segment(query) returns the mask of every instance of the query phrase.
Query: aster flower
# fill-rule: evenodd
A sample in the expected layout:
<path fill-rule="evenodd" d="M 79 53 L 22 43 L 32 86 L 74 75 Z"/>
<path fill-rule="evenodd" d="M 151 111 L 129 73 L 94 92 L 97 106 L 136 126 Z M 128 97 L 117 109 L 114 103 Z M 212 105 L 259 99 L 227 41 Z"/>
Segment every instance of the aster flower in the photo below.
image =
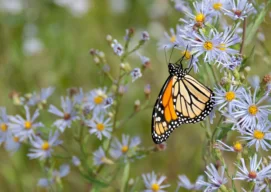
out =
<path fill-rule="evenodd" d="M 210 9 L 211 13 L 211 15 L 217 17 L 221 16 L 222 12 L 223 14 L 223 9 L 225 9 L 229 8 L 230 5 L 228 0 L 204 0 L 205 4 L 206 4 L 210 5 L 207 7 Z"/>
<path fill-rule="evenodd" d="M 261 102 L 262 102 L 268 98 L 268 95 L 266 95 L 261 98 L 257 101 L 256 100 L 257 89 L 255 89 L 253 97 L 250 91 L 247 92 L 244 88 L 240 88 L 240 93 L 241 97 L 239 99 L 235 104 L 235 108 L 232 114 L 235 119 L 238 119 L 238 125 L 244 128 L 250 128 L 256 126 L 256 122 L 258 121 L 258 122 L 263 120 L 267 118 L 268 114 L 270 114 L 271 112 L 270 108 L 271 106 L 269 105 L 264 105 L 260 106 Z"/>
<path fill-rule="evenodd" d="M 220 107 L 217 109 L 221 110 L 225 108 L 226 107 L 228 107 L 228 112 L 230 112 L 231 114 L 234 105 L 237 100 L 240 96 L 239 90 L 238 87 L 234 86 L 235 85 L 230 84 L 230 88 L 227 90 L 221 86 L 216 86 L 214 90 L 215 97 L 214 95 L 215 103 L 215 105 Z"/>
<path fill-rule="evenodd" d="M 4 146 L 7 152 L 8 151 L 12 153 L 16 152 L 20 147 L 21 145 L 21 141 L 20 143 L 19 137 L 17 137 L 12 134 L 10 136 L 6 138 L 5 144 Z"/>
<path fill-rule="evenodd" d="M 95 134 L 101 141 L 102 137 L 102 136 L 106 136 L 104 137 L 109 138 L 111 137 L 112 125 L 113 124 L 109 121 L 112 119 L 108 118 L 106 119 L 104 115 L 102 114 L 98 115 L 95 115 L 92 119 L 85 122 L 88 127 L 90 127 L 90 131 L 89 129 L 90 134 Z"/>
<path fill-rule="evenodd" d="M 106 164 L 113 164 L 113 161 L 107 158 L 105 154 L 105 152 L 102 147 L 98 147 L 100 148 L 93 153 L 94 157 L 93 156 L 94 165 L 100 165 L 105 163 Z"/>
<path fill-rule="evenodd" d="M 30 140 L 31 144 L 33 148 L 30 149 L 30 153 L 27 156 L 31 159 L 40 158 L 40 160 L 50 157 L 54 147 L 61 144 L 63 142 L 59 140 L 58 141 L 59 133 L 56 131 L 54 135 L 50 132 L 48 140 L 44 140 L 39 137 L 40 136 L 35 136 L 34 139 Z"/>
<path fill-rule="evenodd" d="M 235 55 L 231 56 L 228 62 L 225 62 L 221 63 L 223 67 L 233 71 L 236 67 L 238 67 L 242 64 L 243 58 L 242 60 L 242 56 L 238 55 Z"/>
<path fill-rule="evenodd" d="M 191 34 L 193 35 L 193 38 L 188 38 L 188 40 L 190 40 L 192 48 L 196 58 L 198 58 L 200 55 L 205 54 L 204 59 L 204 61 L 210 63 L 215 60 L 219 57 L 220 50 L 219 49 L 220 43 L 222 40 L 222 34 L 219 34 L 217 33 L 212 29 L 209 34 L 210 35 L 206 36 L 201 29 L 199 34 L 195 33 Z M 183 37 L 186 38 L 188 37 Z"/>
<path fill-rule="evenodd" d="M 41 89 L 41 91 L 38 95 L 35 91 L 27 103 L 28 105 L 33 106 L 39 103 L 42 104 L 46 104 L 46 100 L 51 96 L 55 89 L 54 87 L 47 87 L 49 88 L 45 88 Z"/>
<path fill-rule="evenodd" d="M 144 192 L 165 192 L 164 188 L 166 188 L 170 186 L 169 184 L 163 185 L 162 186 L 163 182 L 167 179 L 166 178 L 165 176 L 161 176 L 159 179 L 157 176 L 154 172 L 150 173 L 144 174 L 142 176 L 146 189 L 145 188 Z"/>
<path fill-rule="evenodd" d="M 28 138 L 32 138 L 35 134 L 35 129 L 41 127 L 43 127 L 43 124 L 40 122 L 35 123 L 35 121 L 39 115 L 39 110 L 37 109 L 34 113 L 32 117 L 31 118 L 30 112 L 28 106 L 24 106 L 26 113 L 26 119 L 22 118 L 20 115 L 12 116 L 9 117 L 10 121 L 9 125 L 8 125 L 14 135 L 14 136 L 19 137 L 20 141 L 22 141 Z"/>
<path fill-rule="evenodd" d="M 0 144 L 7 141 L 8 138 L 11 137 L 12 134 L 10 128 L 8 127 L 9 123 L 9 121 L 8 116 L 6 112 L 6 108 L 0 107 L 1 116 L 0 117 Z"/>
<path fill-rule="evenodd" d="M 178 187 L 176 191 L 178 191 L 180 187 L 184 188 L 188 190 L 199 190 L 203 187 L 202 186 L 198 184 L 198 182 L 203 180 L 204 179 L 203 176 L 199 176 L 194 184 L 190 182 L 190 180 L 185 176 L 187 175 L 179 175 L 178 178 L 179 178 Z"/>
<path fill-rule="evenodd" d="M 141 142 L 140 138 L 138 137 L 133 137 L 130 139 L 131 138 L 127 135 L 122 134 L 122 141 L 121 143 L 118 139 L 114 138 L 113 142 L 112 142 L 110 151 L 110 155 L 116 159 L 120 158 L 122 156 L 127 156 L 128 153 L 133 150 L 134 147 L 138 146 Z"/>
<path fill-rule="evenodd" d="M 260 121 L 262 122 L 258 122 L 254 129 L 250 129 L 240 130 L 240 131 L 242 134 L 241 138 L 244 140 L 248 141 L 247 146 L 250 147 L 253 145 L 255 145 L 256 149 L 256 151 L 258 151 L 260 147 L 264 150 L 266 151 L 269 149 L 271 149 L 271 145 L 269 143 L 271 139 L 271 132 L 270 127 L 271 129 L 271 123 L 268 121 Z"/>
<path fill-rule="evenodd" d="M 185 12 L 191 12 L 191 9 L 188 2 L 184 0 L 172 0 L 175 4 L 174 6 L 176 10 L 182 13 Z"/>
<path fill-rule="evenodd" d="M 119 43 L 118 42 L 116 39 L 114 39 L 112 45 L 111 43 L 111 47 L 112 47 L 115 54 L 119 56 L 120 56 L 124 53 L 123 46 Z"/>
<path fill-rule="evenodd" d="M 147 31 L 143 31 L 141 34 L 141 39 L 142 41 L 146 41 L 150 40 L 150 37 L 148 32 Z"/>
<path fill-rule="evenodd" d="M 256 88 L 260 87 L 260 77 L 256 75 L 250 77 L 249 76 L 248 81 L 252 87 L 252 88 L 256 89 Z"/>
<path fill-rule="evenodd" d="M 265 184 L 258 184 L 256 183 L 254 187 L 253 191 L 246 191 L 246 190 L 242 188 L 242 191 L 245 192 L 260 192 L 265 189 L 267 185 Z M 269 191 L 267 188 L 265 192 L 269 192 Z"/>
<path fill-rule="evenodd" d="M 72 123 L 72 121 L 79 119 L 76 112 L 74 108 L 74 104 L 67 96 L 65 100 L 64 97 L 61 97 L 61 106 L 63 110 L 63 112 L 56 108 L 55 106 L 51 105 L 50 106 L 48 111 L 56 115 L 62 119 L 60 119 L 56 120 L 53 125 L 57 127 L 61 132 L 64 132 L 65 128 L 68 127 L 70 128 Z"/>
<path fill-rule="evenodd" d="M 237 19 L 241 19 L 242 20 L 248 16 L 253 13 L 255 13 L 255 9 L 251 3 L 249 1 L 245 0 L 230 0 L 230 5 L 228 9 L 224 9 L 224 13 L 230 17 L 235 20 Z"/>
<path fill-rule="evenodd" d="M 142 75 L 140 68 L 134 68 L 131 72 L 130 74 L 132 78 L 132 82 L 133 82 L 139 78 L 143 76 Z"/>
<path fill-rule="evenodd" d="M 255 154 L 252 159 L 250 156 L 250 164 L 249 169 L 247 169 L 244 158 L 241 158 L 241 165 L 236 164 L 238 171 L 235 178 L 233 179 L 237 180 L 241 180 L 252 181 L 258 183 L 262 181 L 266 178 L 269 178 L 271 175 L 271 164 L 267 165 L 269 166 L 263 167 L 261 169 L 262 157 L 259 161 L 258 163 L 257 158 L 257 154 Z"/>
<path fill-rule="evenodd" d="M 244 149 L 243 148 L 242 144 L 238 141 L 234 143 L 233 142 L 233 146 L 230 146 L 219 140 L 217 140 L 215 145 L 214 147 L 221 150 L 225 151 L 234 152 L 240 152 Z"/>
<path fill-rule="evenodd" d="M 220 175 L 218 171 L 213 164 L 211 164 L 205 168 L 207 168 L 207 171 L 205 171 L 205 172 L 208 177 L 208 182 L 201 180 L 196 183 L 199 185 L 204 186 L 206 187 L 204 191 L 205 192 L 214 191 L 218 189 L 227 182 L 227 180 L 224 176 L 225 168 L 224 166 L 221 167 L 221 171 Z"/>
<path fill-rule="evenodd" d="M 179 19 L 188 25 L 188 26 L 193 27 L 199 28 L 203 27 L 206 23 L 211 23 L 212 21 L 212 13 L 210 9 L 208 8 L 209 4 L 210 3 L 206 3 L 203 1 L 201 2 L 193 2 L 193 5 L 195 9 L 195 13 L 190 13 L 192 12 L 186 11 L 184 12 L 189 19 L 189 20 L 181 19 Z"/>
<path fill-rule="evenodd" d="M 158 44 L 159 48 L 162 49 L 169 49 L 177 45 L 178 45 L 178 40 L 179 38 L 178 31 L 180 31 L 180 26 L 177 25 L 176 30 L 177 33 L 176 34 L 173 28 L 170 29 L 170 33 L 169 34 L 166 32 L 164 33 L 164 37 Z"/>
<path fill-rule="evenodd" d="M 138 51 L 137 54 L 139 57 L 144 68 L 146 68 L 150 67 L 150 59 L 148 57 L 141 55 Z"/>
<path fill-rule="evenodd" d="M 64 164 L 62 165 L 61 165 L 59 170 L 53 170 L 51 178 L 47 179 L 49 178 L 43 178 L 39 179 L 38 184 L 38 186 L 43 187 L 51 187 L 49 186 L 55 183 L 55 181 L 59 180 L 64 177 L 68 175 L 70 171 L 70 166 L 68 164 Z M 47 171 L 49 171 L 48 169 Z"/>
<path fill-rule="evenodd" d="M 105 110 L 107 105 L 106 104 L 106 100 L 108 97 L 106 93 L 106 88 L 97 88 L 99 89 L 95 89 L 91 91 L 90 91 L 86 98 L 87 102 L 83 104 L 85 105 L 83 106 L 88 106 L 90 110 L 93 110 L 95 115 L 96 114 L 106 111 Z"/>

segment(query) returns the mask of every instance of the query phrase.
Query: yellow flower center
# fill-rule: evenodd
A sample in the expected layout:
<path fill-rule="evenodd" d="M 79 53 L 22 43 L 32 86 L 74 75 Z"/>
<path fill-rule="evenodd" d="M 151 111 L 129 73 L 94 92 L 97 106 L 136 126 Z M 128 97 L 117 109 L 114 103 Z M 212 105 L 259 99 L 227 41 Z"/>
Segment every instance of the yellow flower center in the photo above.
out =
<path fill-rule="evenodd" d="M 257 173 L 254 171 L 250 171 L 248 175 L 249 178 L 254 179 L 257 177 Z"/>
<path fill-rule="evenodd" d="M 174 35 L 172 35 L 170 39 L 171 44 L 172 43 L 176 42 L 176 36 Z"/>
<path fill-rule="evenodd" d="M 186 59 L 190 59 L 191 57 L 191 53 L 188 51 L 183 51 L 180 53 L 184 56 L 185 56 Z"/>
<path fill-rule="evenodd" d="M 99 131 L 103 131 L 105 126 L 103 125 L 105 124 L 99 123 L 97 124 L 97 128 Z"/>
<path fill-rule="evenodd" d="M 213 49 L 213 43 L 210 41 L 206 41 L 203 45 L 204 49 L 206 49 L 208 51 Z"/>
<path fill-rule="evenodd" d="M 7 124 L 3 123 L 0 125 L 2 131 L 5 132 L 6 132 L 8 128 Z"/>
<path fill-rule="evenodd" d="M 259 139 L 257 140 L 262 140 L 263 139 L 265 135 L 262 131 L 256 130 L 255 130 L 253 134 L 254 138 Z"/>
<path fill-rule="evenodd" d="M 222 42 L 218 48 L 222 51 L 225 51 L 226 49 L 226 45 L 223 43 Z"/>
<path fill-rule="evenodd" d="M 225 94 L 225 99 L 229 102 L 233 100 L 234 98 L 235 100 L 235 93 L 231 91 L 227 92 Z"/>
<path fill-rule="evenodd" d="M 24 125 L 25 127 L 25 129 L 30 129 L 32 127 L 32 123 L 29 121 L 25 121 Z"/>
<path fill-rule="evenodd" d="M 255 105 L 251 105 L 248 109 L 249 113 L 254 116 L 256 115 L 258 111 L 258 107 Z"/>
<path fill-rule="evenodd" d="M 243 148 L 242 144 L 238 141 L 235 143 L 234 143 L 233 147 L 236 152 L 241 152 Z"/>
<path fill-rule="evenodd" d="M 42 145 L 42 149 L 46 151 L 50 149 L 50 145 L 46 140 Z"/>
<path fill-rule="evenodd" d="M 122 149 L 121 149 L 123 153 L 126 153 L 128 150 L 129 149 L 128 146 L 124 145 L 126 146 L 122 146 Z"/>
<path fill-rule="evenodd" d="M 213 4 L 213 8 L 216 10 L 220 10 L 222 6 L 222 3 L 218 2 Z"/>
<path fill-rule="evenodd" d="M 17 136 L 13 137 L 13 141 L 15 142 L 19 142 L 19 137 L 15 137 Z"/>
<path fill-rule="evenodd" d="M 151 188 L 153 192 L 155 192 L 159 191 L 160 187 L 157 183 L 153 183 L 155 184 L 152 184 Z"/>
<path fill-rule="evenodd" d="M 198 13 L 195 17 L 195 21 L 199 23 L 203 23 L 205 19 L 205 17 L 202 13 Z"/>
<path fill-rule="evenodd" d="M 101 96 L 96 96 L 94 99 L 94 103 L 97 104 L 101 104 L 103 102 L 104 98 Z"/>

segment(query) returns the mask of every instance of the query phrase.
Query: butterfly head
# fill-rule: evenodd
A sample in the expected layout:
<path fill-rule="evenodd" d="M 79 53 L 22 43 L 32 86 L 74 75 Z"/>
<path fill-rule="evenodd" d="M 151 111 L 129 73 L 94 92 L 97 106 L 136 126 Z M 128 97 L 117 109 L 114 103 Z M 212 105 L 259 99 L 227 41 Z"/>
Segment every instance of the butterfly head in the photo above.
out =
<path fill-rule="evenodd" d="M 179 64 L 179 65 L 175 63 L 176 64 L 172 63 L 169 63 L 168 68 L 170 75 L 173 76 L 181 77 L 181 78 L 185 76 L 188 72 L 188 70 L 187 69 L 183 69 L 183 68 L 182 64 Z"/>

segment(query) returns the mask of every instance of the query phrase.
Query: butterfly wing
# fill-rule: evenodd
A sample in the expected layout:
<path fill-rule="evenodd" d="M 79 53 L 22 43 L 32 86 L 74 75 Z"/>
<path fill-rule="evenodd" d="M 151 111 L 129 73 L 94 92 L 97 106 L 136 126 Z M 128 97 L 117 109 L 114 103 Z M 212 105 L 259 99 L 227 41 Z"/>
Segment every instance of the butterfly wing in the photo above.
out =
<path fill-rule="evenodd" d="M 181 122 L 179 118 L 176 113 L 173 101 L 173 85 L 175 85 L 177 80 L 177 76 L 169 76 L 162 88 L 160 92 L 157 100 L 154 106 L 152 117 L 152 135 L 153 141 L 157 144 L 164 142 L 169 136 L 171 132 L 181 124 Z"/>
<path fill-rule="evenodd" d="M 173 84 L 173 100 L 177 116 L 179 116 L 181 123 L 184 124 L 195 123 L 204 120 L 205 117 L 209 115 L 213 108 L 214 102 L 215 102 L 213 97 L 214 95 L 212 91 L 208 88 L 189 75 L 186 75 L 182 78 L 181 78 Z"/>

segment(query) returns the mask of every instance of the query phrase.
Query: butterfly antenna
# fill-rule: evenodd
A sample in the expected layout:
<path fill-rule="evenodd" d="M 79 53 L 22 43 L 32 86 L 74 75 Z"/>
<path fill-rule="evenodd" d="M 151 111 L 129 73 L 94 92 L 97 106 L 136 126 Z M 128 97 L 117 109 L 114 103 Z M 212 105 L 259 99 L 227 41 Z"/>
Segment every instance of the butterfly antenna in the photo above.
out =
<path fill-rule="evenodd" d="M 183 56 L 179 59 L 176 63 L 180 62 L 181 65 L 184 58 L 186 56 L 187 48 L 188 50 L 188 46 L 187 44 L 186 49 Z"/>
<path fill-rule="evenodd" d="M 172 48 L 171 54 L 170 55 L 169 62 L 170 62 L 174 48 L 178 45 L 175 44 Z"/>

